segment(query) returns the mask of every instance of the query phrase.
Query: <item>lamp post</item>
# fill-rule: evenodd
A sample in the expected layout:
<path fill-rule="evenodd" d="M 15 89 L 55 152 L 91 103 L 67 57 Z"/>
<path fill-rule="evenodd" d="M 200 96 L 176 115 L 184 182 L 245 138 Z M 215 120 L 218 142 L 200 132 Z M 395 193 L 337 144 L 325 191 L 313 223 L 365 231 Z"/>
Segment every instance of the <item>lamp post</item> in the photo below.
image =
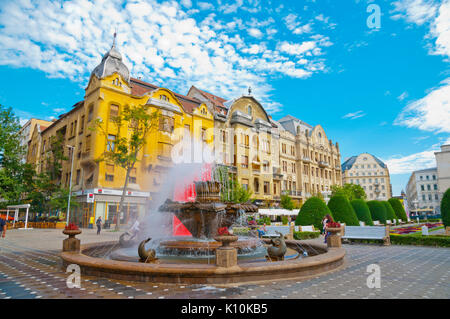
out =
<path fill-rule="evenodd" d="M 325 191 L 322 192 L 322 194 L 324 197 L 325 202 L 327 205 L 330 199 L 329 196 L 331 193 L 328 189 L 328 186 L 326 186 Z"/>
<path fill-rule="evenodd" d="M 418 210 L 418 200 L 416 199 L 414 199 L 412 203 L 414 204 L 415 208 L 415 210 L 418 223 L 419 222 L 419 218 L 418 215 L 419 217 Z"/>
<path fill-rule="evenodd" d="M 70 205 L 71 196 L 72 184 L 72 176 L 74 157 L 74 153 L 75 148 L 74 146 L 66 145 L 72 152 L 71 166 L 70 177 L 69 189 L 68 204 L 67 210 L 66 225 L 70 224 L 69 223 Z"/>

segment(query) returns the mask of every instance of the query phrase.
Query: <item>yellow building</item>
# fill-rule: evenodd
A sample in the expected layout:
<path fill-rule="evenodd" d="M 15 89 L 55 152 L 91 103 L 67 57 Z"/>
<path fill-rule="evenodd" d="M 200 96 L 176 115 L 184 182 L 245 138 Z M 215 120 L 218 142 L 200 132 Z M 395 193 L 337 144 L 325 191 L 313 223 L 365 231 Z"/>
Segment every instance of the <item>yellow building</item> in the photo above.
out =
<path fill-rule="evenodd" d="M 214 141 L 216 160 L 217 164 L 226 166 L 235 174 L 238 181 L 245 187 L 253 191 L 252 198 L 269 205 L 278 205 L 282 193 L 290 195 L 297 203 L 301 204 L 308 198 L 315 194 L 330 190 L 331 185 L 341 185 L 342 178 L 341 173 L 339 145 L 328 139 L 322 126 L 318 125 L 313 127 L 289 115 L 277 121 L 267 114 L 263 107 L 250 93 L 229 101 L 192 86 L 189 91 L 188 95 L 205 103 L 214 115 L 215 122 Z"/>
<path fill-rule="evenodd" d="M 171 155 L 172 147 L 188 134 L 195 139 L 200 139 L 212 147 L 213 135 L 208 133 L 215 127 L 213 115 L 205 104 L 197 100 L 145 82 L 131 77 L 128 69 L 122 61 L 122 57 L 114 45 L 103 57 L 102 61 L 93 71 L 85 91 L 84 100 L 74 105 L 70 111 L 62 115 L 45 130 L 41 130 L 36 126 L 31 138 L 27 161 L 35 164 L 38 171 L 45 169 L 45 157 L 51 137 L 59 134 L 65 139 L 63 144 L 74 147 L 74 157 L 72 181 L 73 193 L 81 204 L 78 208 L 71 209 L 71 221 L 87 226 L 91 217 L 101 217 L 113 224 L 117 221 L 118 206 L 125 177 L 125 170 L 107 161 L 97 161 L 114 141 L 120 137 L 111 118 L 118 115 L 125 106 L 149 105 L 151 112 L 157 111 L 159 115 L 159 127 L 149 135 L 145 146 L 138 156 L 138 161 L 130 176 L 126 201 L 126 213 L 118 217 L 121 223 L 126 223 L 134 216 L 143 216 L 147 204 L 153 193 L 157 192 L 168 169 L 173 165 Z M 65 153 L 70 160 L 64 161 L 59 182 L 69 188 L 72 152 L 66 147 Z M 102 119 L 107 136 L 100 132 L 90 129 L 97 118 Z"/>

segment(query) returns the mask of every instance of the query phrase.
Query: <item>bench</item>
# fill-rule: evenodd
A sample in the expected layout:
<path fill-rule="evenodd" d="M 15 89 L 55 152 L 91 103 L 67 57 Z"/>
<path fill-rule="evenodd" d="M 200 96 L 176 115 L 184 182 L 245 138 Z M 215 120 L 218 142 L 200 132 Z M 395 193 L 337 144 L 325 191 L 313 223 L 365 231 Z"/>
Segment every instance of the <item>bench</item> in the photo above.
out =
<path fill-rule="evenodd" d="M 358 239 L 383 240 L 384 245 L 390 245 L 390 235 L 389 231 L 390 227 L 388 226 L 379 227 L 369 226 L 346 226 L 344 232 L 343 239 Z"/>
<path fill-rule="evenodd" d="M 289 239 L 293 239 L 292 228 L 291 226 L 266 226 L 266 233 L 261 237 L 266 238 L 274 238 L 279 237 L 279 234 L 275 232 L 279 232 Z"/>
<path fill-rule="evenodd" d="M 299 226 L 299 230 L 302 232 L 315 232 L 316 230 L 314 229 L 314 225 L 311 225 L 307 226 Z"/>

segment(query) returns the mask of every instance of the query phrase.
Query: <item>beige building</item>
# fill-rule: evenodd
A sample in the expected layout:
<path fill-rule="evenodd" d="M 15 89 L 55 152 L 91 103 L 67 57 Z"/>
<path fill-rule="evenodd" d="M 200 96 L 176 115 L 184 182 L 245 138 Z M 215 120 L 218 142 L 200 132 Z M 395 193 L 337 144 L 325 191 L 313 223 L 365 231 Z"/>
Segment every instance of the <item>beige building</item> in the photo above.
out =
<path fill-rule="evenodd" d="M 28 145 L 32 137 L 33 132 L 37 125 L 39 131 L 43 131 L 53 123 L 50 121 L 43 120 L 32 118 L 26 122 L 22 127 L 19 132 L 21 136 L 21 140 L 20 144 L 25 150 L 23 161 L 25 162 L 26 160 L 28 149 Z"/>
<path fill-rule="evenodd" d="M 363 153 L 357 156 L 353 156 L 348 159 L 342 164 L 343 180 L 343 184 L 356 184 L 362 186 L 367 195 L 367 200 L 386 200 L 392 197 L 392 188 L 390 182 L 390 177 L 388 168 L 385 163 L 384 163 L 376 157 L 368 153 Z"/>
<path fill-rule="evenodd" d="M 192 86 L 187 95 L 204 102 L 215 115 L 215 144 L 216 164 L 227 166 L 231 172 L 235 173 L 238 180 L 243 186 L 253 191 L 253 198 L 258 200 L 265 201 L 272 205 L 280 201 L 282 193 L 286 193 L 299 203 L 303 203 L 307 199 L 313 195 L 330 189 L 331 185 L 341 185 L 342 180 L 339 147 L 338 143 L 334 144 L 327 137 L 323 129 L 320 125 L 313 127 L 290 115 L 284 117 L 278 121 L 273 120 L 266 112 L 263 107 L 250 93 L 230 101 L 199 89 Z"/>
<path fill-rule="evenodd" d="M 435 152 L 436 161 L 437 167 L 438 184 L 439 200 L 441 200 L 446 190 L 450 188 L 450 144 L 446 144 L 441 146 L 441 152 Z"/>
<path fill-rule="evenodd" d="M 440 211 L 440 204 L 438 192 L 438 187 L 437 168 L 430 168 L 428 169 L 420 170 L 412 172 L 407 185 L 406 194 L 408 202 L 408 208 L 410 212 L 416 212 L 416 203 L 417 205 L 417 209 L 429 210 L 438 215 Z"/>

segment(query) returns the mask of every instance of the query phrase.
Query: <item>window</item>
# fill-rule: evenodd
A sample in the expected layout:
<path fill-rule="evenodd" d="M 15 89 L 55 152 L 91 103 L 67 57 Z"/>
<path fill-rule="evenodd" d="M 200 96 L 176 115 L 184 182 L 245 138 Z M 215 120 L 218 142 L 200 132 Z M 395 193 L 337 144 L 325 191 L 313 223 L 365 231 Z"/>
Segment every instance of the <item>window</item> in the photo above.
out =
<path fill-rule="evenodd" d="M 248 188 L 249 180 L 247 179 L 242 179 L 242 184 L 241 182 L 242 187 L 246 190 L 248 190 Z"/>
<path fill-rule="evenodd" d="M 241 155 L 241 159 L 242 163 L 241 162 L 241 167 L 246 168 L 248 168 L 248 156 Z"/>
<path fill-rule="evenodd" d="M 174 129 L 174 119 L 170 117 L 166 116 L 161 116 L 159 120 L 159 129 L 160 131 L 172 133 Z"/>
<path fill-rule="evenodd" d="M 247 108 L 248 115 L 252 116 L 252 108 L 249 104 Z"/>
<path fill-rule="evenodd" d="M 115 143 L 116 137 L 115 135 L 111 135 L 109 134 L 107 138 L 107 151 L 112 152 L 114 152 L 115 148 Z"/>
<path fill-rule="evenodd" d="M 437 190 L 439 188 L 437 186 L 439 185 L 435 184 L 434 185 L 434 190 Z"/>
<path fill-rule="evenodd" d="M 129 183 L 136 184 L 136 168 L 132 168 L 130 172 L 129 180 L 131 182 Z"/>
<path fill-rule="evenodd" d="M 93 116 L 93 105 L 90 105 L 88 109 L 88 120 L 86 121 L 90 122 L 92 120 Z"/>
<path fill-rule="evenodd" d="M 84 129 L 84 124 L 85 118 L 84 114 L 81 118 L 80 127 L 79 134 L 82 134 Z"/>
<path fill-rule="evenodd" d="M 428 183 L 427 188 L 428 191 L 431 190 L 431 185 L 429 184 Z"/>
<path fill-rule="evenodd" d="M 110 112 L 109 116 L 110 120 L 118 116 L 119 114 L 119 106 L 117 105 L 112 104 L 111 106 L 110 104 Z"/>
<path fill-rule="evenodd" d="M 438 200 L 438 194 L 435 194 L 435 200 Z"/>
<path fill-rule="evenodd" d="M 91 135 L 87 136 L 86 138 L 85 151 L 88 152 L 90 151 L 91 141 Z"/>
<path fill-rule="evenodd" d="M 270 182 L 264 182 L 264 194 L 270 194 Z"/>
<path fill-rule="evenodd" d="M 80 177 L 81 173 L 79 168 L 76 172 L 76 185 L 79 185 L 80 181 Z"/>
<path fill-rule="evenodd" d="M 259 193 L 259 179 L 255 178 L 254 181 L 254 189 L 255 193 Z"/>
<path fill-rule="evenodd" d="M 75 120 L 74 123 L 74 128 L 72 136 L 75 136 L 76 135 L 77 125 L 77 120 Z"/>
<path fill-rule="evenodd" d="M 434 175 L 432 176 L 433 180 L 436 180 L 436 176 Z"/>
<path fill-rule="evenodd" d="M 168 101 L 169 100 L 167 96 L 165 95 L 160 95 L 160 99 L 164 101 Z"/>

